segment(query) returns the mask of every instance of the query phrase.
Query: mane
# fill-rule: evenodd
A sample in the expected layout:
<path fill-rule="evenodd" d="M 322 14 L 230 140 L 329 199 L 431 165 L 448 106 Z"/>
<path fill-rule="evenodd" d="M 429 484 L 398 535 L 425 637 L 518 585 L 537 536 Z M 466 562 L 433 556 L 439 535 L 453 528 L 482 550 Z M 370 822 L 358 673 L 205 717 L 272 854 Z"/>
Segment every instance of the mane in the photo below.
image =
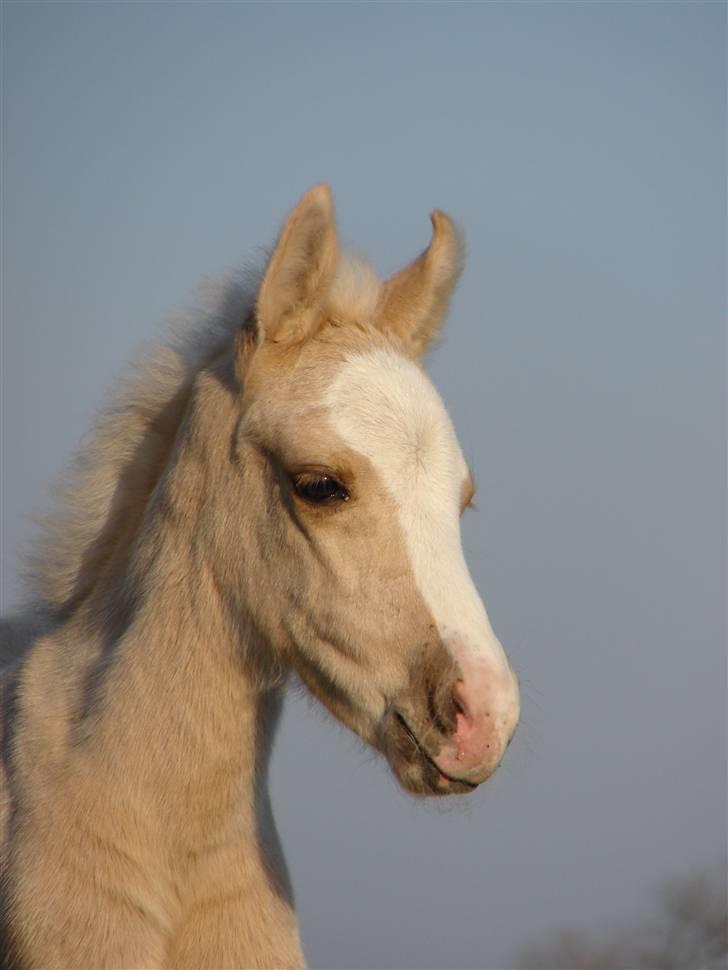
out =
<path fill-rule="evenodd" d="M 168 325 L 169 335 L 167 342 L 143 346 L 100 409 L 85 443 L 55 487 L 51 511 L 36 519 L 39 529 L 25 557 L 24 578 L 31 606 L 55 617 L 63 616 L 81 598 L 89 582 L 109 553 L 117 529 L 144 485 L 153 486 L 149 480 L 171 447 L 197 372 L 227 349 L 251 313 L 258 279 L 251 273 L 209 278 L 200 286 L 195 306 L 172 319 Z"/>
<path fill-rule="evenodd" d="M 55 488 L 51 511 L 35 520 L 39 528 L 24 559 L 24 576 L 28 606 L 51 619 L 64 617 L 84 596 L 114 549 L 127 517 L 140 513 L 171 449 L 197 373 L 228 349 L 245 321 L 251 321 L 260 273 L 250 270 L 241 274 L 209 278 L 199 289 L 195 306 L 169 321 L 169 339 L 162 344 L 144 346 L 112 390 L 107 403 L 100 408 L 86 441 Z M 379 281 L 366 263 L 357 257 L 342 258 L 329 297 L 330 312 L 337 317 L 369 322 L 381 292 Z"/>

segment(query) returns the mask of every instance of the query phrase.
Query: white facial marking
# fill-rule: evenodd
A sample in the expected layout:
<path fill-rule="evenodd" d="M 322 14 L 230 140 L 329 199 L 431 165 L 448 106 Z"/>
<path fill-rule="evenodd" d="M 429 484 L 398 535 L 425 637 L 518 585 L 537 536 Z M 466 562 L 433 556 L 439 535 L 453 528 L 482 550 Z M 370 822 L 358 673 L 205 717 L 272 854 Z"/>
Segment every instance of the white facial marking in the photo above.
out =
<path fill-rule="evenodd" d="M 451 422 L 437 391 L 417 365 L 392 351 L 380 350 L 350 356 L 339 370 L 325 397 L 335 431 L 353 449 L 370 460 L 396 503 L 415 580 L 445 643 L 457 644 L 473 658 L 486 658 L 500 669 L 507 669 L 506 657 L 492 629 L 481 600 L 473 584 L 462 551 L 459 522 L 459 505 L 462 486 L 468 471 Z"/>

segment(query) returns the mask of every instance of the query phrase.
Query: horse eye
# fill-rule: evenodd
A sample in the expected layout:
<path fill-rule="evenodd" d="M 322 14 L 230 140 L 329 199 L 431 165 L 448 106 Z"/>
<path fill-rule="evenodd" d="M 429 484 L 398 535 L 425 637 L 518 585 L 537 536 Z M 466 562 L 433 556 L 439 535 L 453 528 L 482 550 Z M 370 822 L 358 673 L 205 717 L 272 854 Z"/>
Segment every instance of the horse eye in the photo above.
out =
<path fill-rule="evenodd" d="M 324 475 L 301 474 L 294 477 L 293 482 L 295 489 L 299 496 L 309 502 L 317 504 L 330 504 L 347 501 L 351 498 L 345 487 L 337 480 L 331 476 Z"/>

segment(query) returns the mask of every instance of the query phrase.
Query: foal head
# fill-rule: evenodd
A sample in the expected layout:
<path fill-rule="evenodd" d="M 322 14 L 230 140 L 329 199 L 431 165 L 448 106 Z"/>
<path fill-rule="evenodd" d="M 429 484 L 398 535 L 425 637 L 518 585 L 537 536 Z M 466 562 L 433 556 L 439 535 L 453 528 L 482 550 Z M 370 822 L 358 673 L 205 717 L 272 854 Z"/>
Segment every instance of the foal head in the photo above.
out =
<path fill-rule="evenodd" d="M 460 270 L 462 245 L 447 215 L 433 212 L 433 242 L 419 258 L 382 285 L 366 270 L 340 260 L 330 192 L 324 185 L 308 192 L 285 224 L 262 279 L 253 316 L 242 330 L 235 360 L 243 397 L 234 451 L 245 474 L 249 540 L 255 555 L 254 591 L 246 596 L 251 622 L 281 659 L 294 668 L 310 689 L 337 717 L 386 756 L 399 781 L 410 792 L 440 794 L 470 791 L 496 769 L 516 726 L 519 708 L 517 683 L 468 572 L 461 547 L 459 517 L 473 496 L 473 482 L 442 401 L 418 362 L 439 329 Z"/>

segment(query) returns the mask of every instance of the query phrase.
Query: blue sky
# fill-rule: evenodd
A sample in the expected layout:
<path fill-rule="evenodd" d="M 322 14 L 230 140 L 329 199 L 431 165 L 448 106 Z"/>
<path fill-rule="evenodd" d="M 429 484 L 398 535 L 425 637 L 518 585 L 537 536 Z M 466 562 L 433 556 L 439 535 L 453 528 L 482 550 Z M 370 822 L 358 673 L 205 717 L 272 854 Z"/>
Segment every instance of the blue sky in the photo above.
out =
<path fill-rule="evenodd" d="M 726 854 L 725 556 L 726 8 L 722 3 L 7 3 L 3 4 L 3 401 L 2 586 L 5 606 L 19 597 L 15 555 L 59 470 L 81 439 L 111 379 L 177 308 L 191 305 L 199 279 L 260 257 L 292 204 L 308 186 L 325 179 L 336 193 L 342 235 L 387 274 L 417 253 L 429 239 L 428 211 L 441 206 L 460 222 L 468 240 L 468 261 L 445 338 L 430 363 L 479 482 L 479 512 L 464 520 L 468 558 L 496 629 L 525 681 L 524 722 L 501 773 L 467 803 L 446 809 L 414 803 L 399 793 L 384 766 L 300 697 L 289 703 L 273 764 L 273 800 L 297 895 L 306 954 L 313 967 L 511 967 L 517 947 L 560 925 L 610 926 L 640 917 L 655 883 Z"/>

